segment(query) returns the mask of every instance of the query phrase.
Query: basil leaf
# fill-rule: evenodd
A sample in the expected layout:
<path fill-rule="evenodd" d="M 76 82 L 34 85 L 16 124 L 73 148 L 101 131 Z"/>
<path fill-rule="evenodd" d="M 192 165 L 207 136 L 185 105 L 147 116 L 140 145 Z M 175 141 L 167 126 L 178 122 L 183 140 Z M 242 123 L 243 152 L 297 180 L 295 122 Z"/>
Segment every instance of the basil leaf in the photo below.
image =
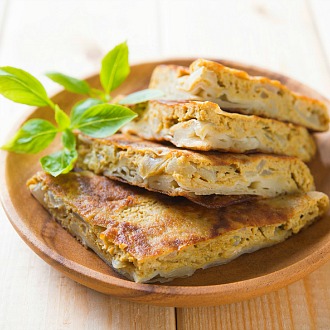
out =
<path fill-rule="evenodd" d="M 51 175 L 56 177 L 56 176 L 70 172 L 73 168 L 78 156 L 77 152 L 74 148 L 74 150 L 63 149 L 63 150 L 58 151 L 50 155 L 45 156 L 40 159 L 40 164 L 41 162 L 42 167 L 46 172 L 51 174 Z"/>
<path fill-rule="evenodd" d="M 71 117 L 72 126 L 75 126 L 79 121 L 81 116 L 87 109 L 99 104 L 103 104 L 104 102 L 98 99 L 89 98 L 89 99 L 84 100 L 77 103 L 76 103 L 72 109 L 70 117 Z"/>
<path fill-rule="evenodd" d="M 91 89 L 89 85 L 86 81 L 75 78 L 58 72 L 50 72 L 45 75 L 53 81 L 61 85 L 67 90 L 73 93 L 82 94 L 89 94 L 89 93 Z"/>
<path fill-rule="evenodd" d="M 130 94 L 118 102 L 120 104 L 127 105 L 140 103 L 154 99 L 156 99 L 161 97 L 165 94 L 162 91 L 154 89 L 146 89 Z"/>
<path fill-rule="evenodd" d="M 130 69 L 128 59 L 128 50 L 127 43 L 125 42 L 118 45 L 114 48 L 103 58 L 102 63 L 100 75 L 100 80 L 103 87 L 106 93 L 109 93 L 121 84 L 125 80 L 129 73 Z"/>
<path fill-rule="evenodd" d="M 9 99 L 15 102 L 35 106 L 45 106 L 49 105 L 52 106 L 51 100 L 49 99 L 43 86 L 37 79 L 25 71 L 17 68 L 6 66 L 8 67 L 0 67 L 0 94 Z"/>
<path fill-rule="evenodd" d="M 63 130 L 69 127 L 70 127 L 71 122 L 70 118 L 64 111 L 60 109 L 58 105 L 55 105 L 55 120 L 58 125 L 60 130 Z"/>
<path fill-rule="evenodd" d="M 90 136 L 98 138 L 102 138 L 113 134 L 124 125 L 130 121 L 138 115 L 131 110 L 125 107 L 119 105 L 109 104 L 99 104 L 101 105 L 96 105 L 86 110 L 81 116 L 75 126 L 77 128 L 82 132 Z"/>
<path fill-rule="evenodd" d="M 104 102 L 108 102 L 111 98 L 109 94 L 107 94 L 102 90 L 97 89 L 93 88 L 92 88 L 89 94 L 91 98 L 96 98 L 102 100 Z"/>
<path fill-rule="evenodd" d="M 74 150 L 76 147 L 76 139 L 74 134 L 68 129 L 66 129 L 62 134 L 62 142 L 63 146 L 69 150 Z"/>
<path fill-rule="evenodd" d="M 1 147 L 2 149 L 18 153 L 37 153 L 45 148 L 52 142 L 56 135 L 58 131 L 56 127 L 48 121 L 40 119 L 31 119 L 24 124 L 15 135 L 8 143 Z"/>

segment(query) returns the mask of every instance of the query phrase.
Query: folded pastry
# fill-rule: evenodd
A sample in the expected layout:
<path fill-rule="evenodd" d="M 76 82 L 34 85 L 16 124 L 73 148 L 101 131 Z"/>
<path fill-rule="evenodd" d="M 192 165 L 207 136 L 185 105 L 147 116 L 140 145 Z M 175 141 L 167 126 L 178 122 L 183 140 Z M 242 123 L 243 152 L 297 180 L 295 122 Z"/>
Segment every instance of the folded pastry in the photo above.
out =
<path fill-rule="evenodd" d="M 136 282 L 163 281 L 191 275 L 198 269 L 226 263 L 244 253 L 251 252 L 280 242 L 307 226 L 325 213 L 328 206 L 328 197 L 321 192 L 310 192 L 245 203 L 226 208 L 210 210 L 181 198 L 173 198 L 116 182 L 89 172 L 69 173 L 55 178 L 42 172 L 30 179 L 27 184 L 32 193 L 57 221 L 85 246 L 93 250 L 119 273 Z"/>
<path fill-rule="evenodd" d="M 222 111 L 217 104 L 211 102 L 185 101 L 150 101 L 132 108 L 141 114 L 137 119 L 127 124 L 122 128 L 122 132 L 134 134 L 149 140 L 168 141 L 179 147 L 203 151 L 214 150 L 239 153 L 252 152 L 259 152 L 300 157 L 304 161 L 309 161 L 315 153 L 316 149 L 314 141 L 306 128 L 288 123 L 256 116 L 250 116 Z"/>
<path fill-rule="evenodd" d="M 173 196 L 195 197 L 199 195 L 253 195 L 265 197 L 272 197 L 280 194 L 309 191 L 314 189 L 313 178 L 307 166 L 300 160 L 294 157 L 259 154 L 251 154 L 247 155 L 211 152 L 204 153 L 195 151 L 180 149 L 141 139 L 130 135 L 117 134 L 107 138 L 98 139 L 82 135 L 78 135 L 78 156 L 77 167 L 134 185 Z"/>
<path fill-rule="evenodd" d="M 201 59 L 198 59 L 191 64 L 189 68 L 171 65 L 162 65 L 155 68 L 150 83 L 150 88 L 154 88 L 163 90 L 167 99 L 185 99 L 208 100 L 219 104 L 223 110 L 245 114 L 251 114 L 292 123 L 306 127 L 314 131 L 327 131 L 329 124 L 329 117 L 326 106 L 323 102 L 300 95 L 290 90 L 278 81 L 273 80 L 263 77 L 257 77 L 249 76 L 246 72 L 226 67 L 218 63 Z"/>

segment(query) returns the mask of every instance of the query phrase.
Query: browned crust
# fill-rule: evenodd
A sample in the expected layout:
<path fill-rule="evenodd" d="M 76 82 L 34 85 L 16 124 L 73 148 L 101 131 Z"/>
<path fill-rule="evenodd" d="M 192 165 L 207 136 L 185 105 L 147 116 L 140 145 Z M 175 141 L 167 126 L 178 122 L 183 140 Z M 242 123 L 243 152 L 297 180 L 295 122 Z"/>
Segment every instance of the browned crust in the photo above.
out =
<path fill-rule="evenodd" d="M 203 59 L 199 59 L 190 64 L 189 71 L 192 73 L 194 66 L 203 66 L 215 72 L 228 71 L 235 76 L 241 79 L 257 81 L 261 83 L 270 84 L 278 88 L 282 91 L 288 92 L 293 94 L 299 99 L 301 99 L 313 105 L 318 105 L 316 106 L 323 107 L 326 111 L 326 107 L 324 103 L 316 99 L 312 98 L 306 96 L 292 91 L 287 87 L 277 80 L 273 80 L 266 77 L 258 76 L 250 76 L 247 72 L 227 67 L 219 63 Z M 182 67 L 177 68 L 179 74 L 183 72 Z M 329 117 L 328 120 L 329 122 Z"/>
<path fill-rule="evenodd" d="M 229 232 L 245 228 L 260 227 L 285 224 L 290 221 L 297 212 L 297 208 L 308 210 L 309 204 L 318 203 L 319 215 L 323 214 L 328 206 L 328 200 L 325 195 L 320 199 L 313 198 L 306 194 L 291 195 L 272 199 L 243 203 L 226 208 L 218 209 L 208 209 L 190 202 L 182 198 L 171 198 L 156 194 L 145 193 L 140 189 L 136 189 L 87 172 L 69 173 L 55 178 L 40 172 L 27 183 L 31 190 L 34 184 L 41 182 L 44 189 L 49 190 L 56 196 L 62 199 L 64 203 L 88 223 L 106 228 L 101 236 L 119 246 L 139 260 L 153 256 L 163 255 L 165 251 L 177 250 L 190 245 L 209 240 Z"/>
<path fill-rule="evenodd" d="M 278 119 L 282 121 L 290 122 L 304 126 L 313 131 L 326 131 L 329 127 L 329 113 L 326 104 L 319 100 L 294 92 L 277 80 L 273 80 L 266 77 L 256 76 L 250 76 L 247 72 L 227 67 L 219 63 L 203 59 L 199 59 L 191 63 L 189 68 L 173 65 L 160 65 L 155 68 L 150 84 L 150 88 L 158 88 L 158 82 L 169 74 L 168 83 L 172 89 L 175 87 L 175 79 L 188 75 L 202 67 L 215 73 L 220 80 L 222 75 L 233 77 L 232 79 L 238 80 L 251 85 L 265 85 L 272 86 L 278 89 L 278 93 L 282 95 L 292 96 L 292 101 L 295 100 L 303 105 L 301 110 L 305 117 L 309 113 L 318 116 L 318 123 L 309 122 L 306 118 L 301 120 L 296 112 L 290 110 L 292 103 L 281 104 L 282 110 L 277 114 L 255 109 L 248 112 L 240 107 L 227 109 L 222 107 L 223 110 L 245 114 L 255 114 L 262 117 L 269 118 Z M 177 98 L 183 95 L 188 99 L 200 99 L 197 95 L 191 94 L 187 91 L 178 90 Z M 172 90 L 166 97 L 171 97 Z"/>
<path fill-rule="evenodd" d="M 65 175 L 61 175 L 55 178 L 50 175 L 43 172 L 39 172 L 27 182 L 27 186 L 29 186 L 42 182 L 45 188 L 51 190 L 56 195 L 64 199 L 69 205 L 73 206 L 86 221 L 94 225 L 106 227 L 109 220 L 99 218 L 95 223 L 95 214 L 106 205 L 108 212 L 115 212 L 129 205 L 136 195 L 144 195 L 144 190 L 137 187 L 127 185 L 97 176 L 89 172 L 75 173 L 71 172 Z"/>
<path fill-rule="evenodd" d="M 188 149 L 202 151 L 206 151 L 215 150 L 224 152 L 241 153 L 247 153 L 260 152 L 262 153 L 295 156 L 307 162 L 315 155 L 316 150 L 316 146 L 312 136 L 305 127 L 289 123 L 285 123 L 275 119 L 270 119 L 252 115 L 244 115 L 236 113 L 230 113 L 221 110 L 218 104 L 209 101 L 165 100 L 153 100 L 145 104 L 144 112 L 139 109 L 142 113 L 140 117 L 123 127 L 121 132 L 137 135 L 148 140 L 159 141 L 168 141 L 177 146 Z M 199 136 L 191 137 L 201 141 L 200 145 L 190 145 L 184 140 L 175 139 L 174 135 L 181 131 L 189 131 L 190 127 L 189 124 L 195 120 L 211 126 L 214 130 L 214 134 L 225 135 L 234 141 L 236 139 L 242 143 L 238 147 L 235 141 L 230 145 L 220 146 L 216 147 Z M 258 145 L 253 149 L 253 144 L 249 147 L 243 143 L 244 139 L 254 139 L 258 141 Z M 134 112 L 138 106 L 131 106 Z"/>

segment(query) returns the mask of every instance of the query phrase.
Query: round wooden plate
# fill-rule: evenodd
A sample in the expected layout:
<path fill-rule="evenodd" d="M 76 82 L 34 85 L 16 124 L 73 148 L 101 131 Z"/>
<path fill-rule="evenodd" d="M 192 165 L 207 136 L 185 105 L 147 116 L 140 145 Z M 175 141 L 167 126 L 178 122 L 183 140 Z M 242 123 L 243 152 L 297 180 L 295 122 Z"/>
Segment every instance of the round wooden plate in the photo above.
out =
<path fill-rule="evenodd" d="M 72 279 L 92 289 L 108 294 L 133 301 L 164 306 L 195 306 L 224 304 L 247 299 L 278 289 L 303 277 L 327 261 L 330 255 L 330 214 L 297 235 L 278 245 L 242 256 L 228 264 L 196 272 L 192 277 L 175 280 L 167 284 L 137 284 L 124 279 L 109 267 L 91 251 L 85 249 L 53 220 L 37 201 L 31 196 L 25 185 L 26 180 L 41 168 L 38 161 L 41 155 L 23 155 L 1 152 L 1 193 L 3 206 L 13 226 L 26 243 L 42 258 L 51 265 Z M 317 135 L 319 152 L 310 167 L 315 178 L 317 190 L 330 194 L 330 135 L 326 133 Z M 228 61 L 218 61 L 227 65 L 248 71 L 251 75 L 262 75 L 279 80 L 295 91 L 326 101 L 320 94 L 288 77 L 262 69 Z M 133 65 L 129 79 L 115 92 L 123 94 L 146 88 L 153 68 L 161 62 Z M 67 111 L 82 97 L 63 91 L 52 99 Z M 29 118 L 43 118 L 53 121 L 53 110 L 46 108 L 35 109 L 27 118 L 22 118 L 21 124 Z M 162 61 L 161 63 L 188 65 L 193 59 Z M 96 87 L 100 86 L 98 76 L 93 76 L 88 81 Z M 42 154 L 49 153 L 58 147 L 57 141 Z"/>

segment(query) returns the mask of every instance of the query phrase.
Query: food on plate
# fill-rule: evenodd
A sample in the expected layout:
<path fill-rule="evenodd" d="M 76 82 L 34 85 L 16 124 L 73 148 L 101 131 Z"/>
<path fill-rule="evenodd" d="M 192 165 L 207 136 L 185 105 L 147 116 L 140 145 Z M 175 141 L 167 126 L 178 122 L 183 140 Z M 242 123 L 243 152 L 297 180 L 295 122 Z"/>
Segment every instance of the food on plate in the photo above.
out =
<path fill-rule="evenodd" d="M 169 197 L 165 195 L 153 193 L 86 172 L 70 173 L 55 177 L 40 171 L 26 183 L 31 192 L 59 223 L 81 242 L 85 246 L 92 249 L 119 273 L 136 282 L 167 281 L 178 277 L 191 276 L 196 270 L 226 263 L 244 253 L 251 252 L 281 242 L 310 224 L 325 213 L 328 207 L 328 198 L 325 194 L 318 192 L 301 193 L 244 203 L 220 209 L 210 209 L 197 205 L 179 197 Z"/>
<path fill-rule="evenodd" d="M 149 87 L 165 91 L 164 100 L 153 100 L 154 96 L 160 97 L 161 91 L 151 89 L 112 99 L 112 105 L 105 101 L 112 90 L 104 71 L 100 76 L 105 93 L 101 100 L 86 100 L 76 105 L 69 117 L 52 103 L 62 135 L 63 149 L 41 159 L 42 166 L 49 174 L 40 171 L 28 181 L 27 185 L 33 195 L 61 225 L 85 246 L 92 249 L 108 264 L 125 277 L 138 283 L 161 282 L 192 275 L 196 270 L 226 263 L 239 256 L 281 242 L 309 225 L 324 214 L 329 206 L 329 199 L 325 194 L 315 191 L 313 178 L 308 167 L 303 161 L 309 161 L 317 150 L 309 131 L 324 131 L 328 128 L 329 120 L 325 105 L 321 102 L 296 94 L 278 82 L 261 77 L 252 77 L 245 73 L 207 60 L 197 60 L 188 68 L 176 66 L 158 66 L 153 73 Z M 19 133 L 8 145 L 19 145 L 26 143 Z M 59 74 L 52 74 L 54 80 L 72 78 Z M 121 49 L 127 56 L 127 47 L 121 43 L 114 51 Z M 38 119 L 26 125 L 46 124 Z M 123 133 L 105 137 L 116 132 L 120 127 Z M 58 130 L 55 126 L 47 124 L 47 129 Z M 76 172 L 69 172 L 75 164 Z M 116 71 L 116 63 L 110 66 Z M 129 72 L 125 61 L 125 73 Z M 129 105 L 130 109 L 118 105 Z M 49 144 L 55 133 L 49 137 Z"/>
<path fill-rule="evenodd" d="M 226 67 L 218 63 L 202 59 L 198 59 L 191 64 L 189 68 L 172 65 L 161 65 L 155 68 L 149 86 L 151 88 L 159 89 L 165 92 L 165 98 L 172 100 L 189 99 L 206 100 L 218 103 L 223 110 L 250 115 L 257 115 L 262 117 L 271 118 L 300 125 L 314 131 L 326 131 L 329 126 L 329 117 L 326 106 L 323 102 L 296 93 L 290 90 L 278 81 L 273 80 L 263 77 L 254 77 L 247 74 L 246 72 Z"/>
<path fill-rule="evenodd" d="M 289 123 L 284 123 L 277 120 L 222 111 L 216 103 L 195 101 L 160 101 L 154 100 L 136 106 L 132 106 L 132 110 L 141 113 L 139 117 L 125 125 L 121 130 L 124 133 L 134 134 L 149 140 L 168 141 L 178 147 L 203 151 L 214 150 L 239 153 L 256 152 L 269 153 L 299 157 L 304 161 L 309 161 L 314 156 L 316 149 L 314 141 L 306 128 Z"/>
<path fill-rule="evenodd" d="M 256 195 L 266 197 L 271 197 L 286 193 L 303 192 L 314 190 L 313 178 L 307 166 L 300 160 L 294 157 L 270 155 L 264 154 L 252 154 L 248 155 L 211 152 L 204 153 L 165 146 L 158 143 L 147 141 L 137 137 L 121 134 L 117 134 L 110 137 L 101 139 L 94 138 L 83 135 L 78 135 L 78 156 L 77 167 L 93 171 L 97 174 L 102 174 L 108 177 L 151 190 L 161 192 L 173 196 L 181 196 L 210 195 L 214 194 L 223 195 Z"/>

